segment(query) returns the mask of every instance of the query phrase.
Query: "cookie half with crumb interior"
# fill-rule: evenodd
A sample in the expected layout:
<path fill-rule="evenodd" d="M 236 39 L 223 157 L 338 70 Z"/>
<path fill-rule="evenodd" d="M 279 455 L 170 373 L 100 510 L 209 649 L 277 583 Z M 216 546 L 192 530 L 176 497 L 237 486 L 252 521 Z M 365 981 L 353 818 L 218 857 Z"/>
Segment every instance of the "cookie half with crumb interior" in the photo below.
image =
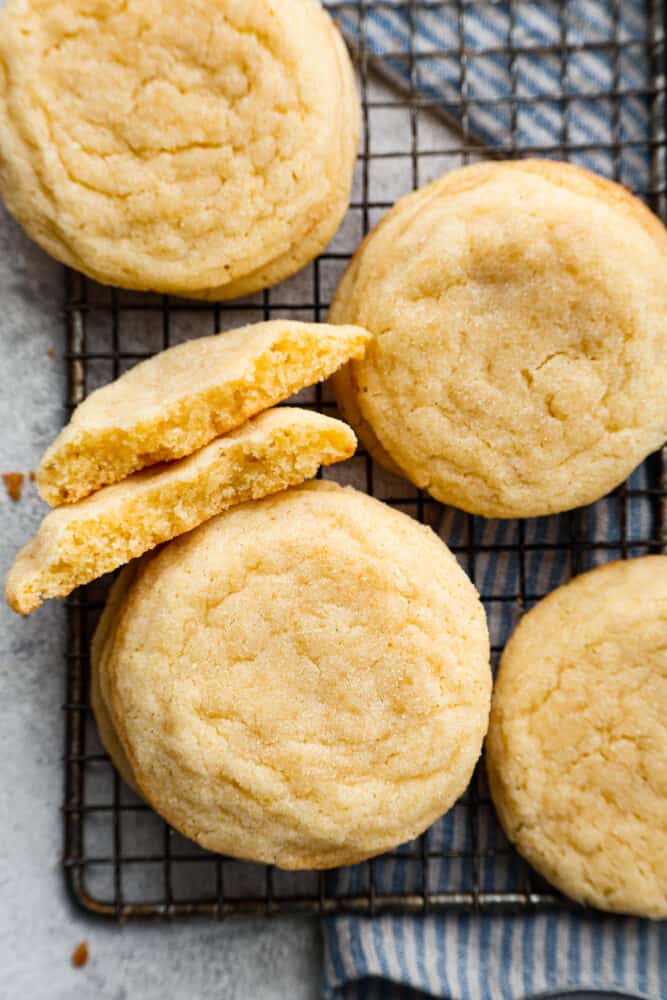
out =
<path fill-rule="evenodd" d="M 36 536 L 18 555 L 6 580 L 6 599 L 14 610 L 25 615 L 39 606 L 44 598 L 65 596 L 77 587 L 115 569 L 160 544 L 190 530 L 232 505 L 272 494 L 313 477 L 321 465 L 329 465 L 352 456 L 356 448 L 355 433 L 344 423 L 318 413 L 294 407 L 280 407 L 258 415 L 240 428 L 212 442 L 190 456 L 177 461 L 143 470 L 78 502 L 54 509 L 45 517 Z"/>
<path fill-rule="evenodd" d="M 305 387 L 325 379 L 348 359 L 362 356 L 371 334 L 357 327 L 275 320 L 181 343 L 142 362 L 111 383 L 93 392 L 77 407 L 69 423 L 45 453 L 36 474 L 40 495 L 53 506 L 79 499 L 146 466 L 183 457 Z"/>

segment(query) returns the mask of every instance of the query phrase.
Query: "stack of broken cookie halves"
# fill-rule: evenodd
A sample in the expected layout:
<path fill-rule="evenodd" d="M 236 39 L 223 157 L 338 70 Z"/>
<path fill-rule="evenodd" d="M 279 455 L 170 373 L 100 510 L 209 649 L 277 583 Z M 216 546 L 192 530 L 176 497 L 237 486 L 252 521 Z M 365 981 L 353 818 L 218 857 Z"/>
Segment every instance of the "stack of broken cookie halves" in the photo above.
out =
<path fill-rule="evenodd" d="M 319 467 L 349 457 L 356 449 L 356 438 L 347 425 L 319 413 L 293 407 L 268 409 L 306 386 L 314 384 L 363 351 L 370 335 L 359 327 L 274 321 L 180 344 L 140 364 L 114 382 L 94 392 L 77 408 L 69 424 L 45 454 L 36 476 L 41 497 L 57 508 L 45 518 L 36 538 L 20 553 L 7 580 L 8 603 L 20 613 L 31 613 L 45 597 L 62 596 L 197 525 L 234 504 L 261 497 L 313 477 Z"/>
<path fill-rule="evenodd" d="M 43 458 L 37 478 L 41 496 L 55 507 L 8 573 L 6 599 L 21 614 L 123 565 L 92 643 L 91 697 L 102 739 L 122 776 L 175 827 L 209 849 L 291 868 L 321 868 L 359 861 L 419 835 L 451 806 L 468 785 L 486 735 L 491 792 L 506 833 L 534 866 L 570 896 L 604 909 L 667 917 L 667 557 L 658 555 L 603 566 L 557 590 L 524 616 L 503 655 L 492 704 L 488 625 L 476 590 L 441 538 L 408 516 L 349 487 L 311 479 L 319 467 L 351 457 L 357 441 L 349 425 L 314 411 L 275 405 L 329 375 L 343 415 L 378 462 L 443 502 L 484 517 L 539 517 L 590 503 L 612 490 L 667 437 L 667 235 L 659 220 L 622 187 L 567 164 L 532 160 L 467 166 L 400 200 L 362 244 L 338 287 L 327 325 L 278 320 L 186 342 L 144 362 L 87 398 Z M 108 2 L 10 0 L 0 21 L 0 190 L 9 208 L 46 250 L 95 279 L 130 288 L 221 300 L 273 284 L 312 261 L 336 230 L 348 202 L 360 119 L 351 68 L 341 38 L 316 0 Z M 101 100 L 95 83 L 103 72 L 109 93 Z"/>

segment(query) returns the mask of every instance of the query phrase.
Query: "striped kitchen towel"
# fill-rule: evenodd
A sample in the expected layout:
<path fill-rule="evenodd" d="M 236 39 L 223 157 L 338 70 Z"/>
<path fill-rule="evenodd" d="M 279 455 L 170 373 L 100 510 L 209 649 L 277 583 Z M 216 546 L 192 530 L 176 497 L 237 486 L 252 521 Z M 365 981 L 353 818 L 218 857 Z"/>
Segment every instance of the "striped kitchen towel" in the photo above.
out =
<path fill-rule="evenodd" d="M 339 24 L 352 45 L 369 56 L 369 74 L 378 55 L 397 86 L 417 95 L 422 105 L 436 103 L 464 127 L 468 139 L 509 154 L 516 149 L 557 157 L 566 143 L 571 160 L 626 183 L 640 194 L 649 190 L 653 168 L 651 142 L 656 116 L 665 112 L 651 97 L 653 49 L 648 45 L 650 5 L 642 0 L 564 0 L 557 2 L 435 2 L 431 0 L 329 0 Z M 467 1000 L 509 1000 L 549 990 L 579 987 L 614 989 L 667 1000 L 667 925 L 564 911 L 528 916 L 433 915 L 429 916 L 336 917 L 324 920 L 323 995 L 332 1000 L 353 1000 L 431 995 Z M 515 595 L 519 588 L 519 562 L 511 547 L 521 530 L 525 541 L 539 543 L 525 555 L 525 583 L 528 594 L 542 595 L 578 573 L 611 558 L 646 554 L 645 540 L 656 538 L 653 504 L 640 491 L 657 485 L 651 460 L 633 475 L 628 498 L 610 497 L 576 514 L 522 522 L 476 520 L 479 543 L 506 543 L 503 552 L 480 551 L 473 568 L 476 586 L 486 596 Z M 427 833 L 429 890 L 433 892 L 470 888 L 472 833 L 469 808 L 464 801 Z M 422 870 L 413 846 L 407 845 L 394 857 L 377 860 L 374 873 L 375 892 L 421 891 Z M 477 877 L 485 892 L 520 886 L 522 862 L 517 857 L 490 854 L 482 859 Z M 521 612 L 511 601 L 486 603 L 493 644 L 503 645 Z M 369 867 L 363 865 L 331 874 L 338 892 L 364 892 Z M 465 542 L 466 518 L 453 510 L 446 513 L 438 529 L 446 542 Z M 498 845 L 503 839 L 490 806 L 478 816 L 477 843 Z M 579 537 L 604 546 L 582 549 L 576 566 L 555 543 L 568 541 L 574 516 Z M 466 97 L 466 111 L 461 119 L 460 94 Z"/>
<path fill-rule="evenodd" d="M 651 107 L 654 48 L 648 39 L 660 27 L 649 23 L 651 4 L 643 0 L 487 0 L 483 2 L 431 0 L 327 0 L 334 16 L 353 48 L 373 66 L 373 58 L 405 90 L 417 96 L 422 106 L 431 102 L 460 121 L 472 143 L 481 142 L 510 154 L 517 146 L 536 155 L 557 156 L 565 143 L 571 150 L 569 159 L 628 184 L 641 193 L 649 186 L 651 116 L 660 114 L 657 100 Z"/>

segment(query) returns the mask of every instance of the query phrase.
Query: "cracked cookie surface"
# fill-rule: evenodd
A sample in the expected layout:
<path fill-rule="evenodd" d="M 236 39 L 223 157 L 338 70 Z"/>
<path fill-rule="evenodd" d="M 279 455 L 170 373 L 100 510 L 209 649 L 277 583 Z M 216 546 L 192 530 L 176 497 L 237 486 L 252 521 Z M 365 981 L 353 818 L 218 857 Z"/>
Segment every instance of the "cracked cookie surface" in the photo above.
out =
<path fill-rule="evenodd" d="M 317 0 L 10 0 L 0 15 L 0 191 L 9 209 L 34 239 L 56 258 L 102 282 L 129 288 L 217 299 L 234 297 L 276 283 L 315 257 L 334 234 L 347 207 L 359 133 L 359 108 L 349 56 L 338 32 Z"/>
<path fill-rule="evenodd" d="M 111 723 L 126 760 L 122 765 L 151 804 L 178 829 L 210 850 L 293 868 L 322 868 L 358 861 L 416 836 L 452 805 L 470 779 L 487 725 L 490 694 L 489 642 L 484 614 L 474 588 L 444 544 L 428 528 L 356 491 L 319 482 L 232 509 L 142 561 L 120 606 L 114 608 L 96 652 L 106 728 Z"/>
<path fill-rule="evenodd" d="M 667 556 L 650 556 L 609 564 L 581 576 L 550 594 L 523 618 L 503 654 L 494 694 L 485 754 L 493 799 L 507 836 L 534 867 L 564 893 L 581 902 L 607 910 L 663 919 L 667 914 Z"/>
<path fill-rule="evenodd" d="M 657 218 L 621 187 L 568 164 L 531 160 L 473 165 L 456 171 L 401 200 L 359 248 L 336 294 L 329 319 L 364 324 L 375 336 L 364 358 L 343 368 L 333 381 L 342 410 L 376 458 L 444 502 L 487 517 L 530 517 L 556 512 L 592 502 L 618 485 L 646 455 L 660 447 L 667 434 L 667 233 Z"/>

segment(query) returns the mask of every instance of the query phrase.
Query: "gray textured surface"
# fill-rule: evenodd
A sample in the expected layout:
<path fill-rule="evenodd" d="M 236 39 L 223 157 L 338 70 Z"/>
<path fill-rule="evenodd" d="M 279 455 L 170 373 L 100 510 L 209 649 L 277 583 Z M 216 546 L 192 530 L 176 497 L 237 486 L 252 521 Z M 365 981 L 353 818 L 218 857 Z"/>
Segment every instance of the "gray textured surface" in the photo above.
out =
<path fill-rule="evenodd" d="M 293 920 L 217 924 L 133 925 L 122 928 L 91 920 L 69 905 L 60 868 L 63 728 L 63 609 L 59 602 L 50 602 L 25 621 L 12 614 L 2 602 L 0 609 L 0 729 L 4 756 L 0 782 L 0 996 L 5 1000 L 166 1000 L 224 998 L 310 1000 L 318 995 L 319 958 L 317 928 L 313 922 Z M 42 451 L 61 424 L 63 392 L 62 271 L 32 244 L 0 208 L 0 362 L 3 380 L 0 398 L 0 472 L 34 470 Z M 33 484 L 27 482 L 22 501 L 14 504 L 0 488 L 3 528 L 0 540 L 0 571 L 3 577 L 18 547 L 31 535 L 44 511 Z M 88 940 L 91 958 L 84 970 L 73 970 L 68 959 L 82 938 Z"/>

